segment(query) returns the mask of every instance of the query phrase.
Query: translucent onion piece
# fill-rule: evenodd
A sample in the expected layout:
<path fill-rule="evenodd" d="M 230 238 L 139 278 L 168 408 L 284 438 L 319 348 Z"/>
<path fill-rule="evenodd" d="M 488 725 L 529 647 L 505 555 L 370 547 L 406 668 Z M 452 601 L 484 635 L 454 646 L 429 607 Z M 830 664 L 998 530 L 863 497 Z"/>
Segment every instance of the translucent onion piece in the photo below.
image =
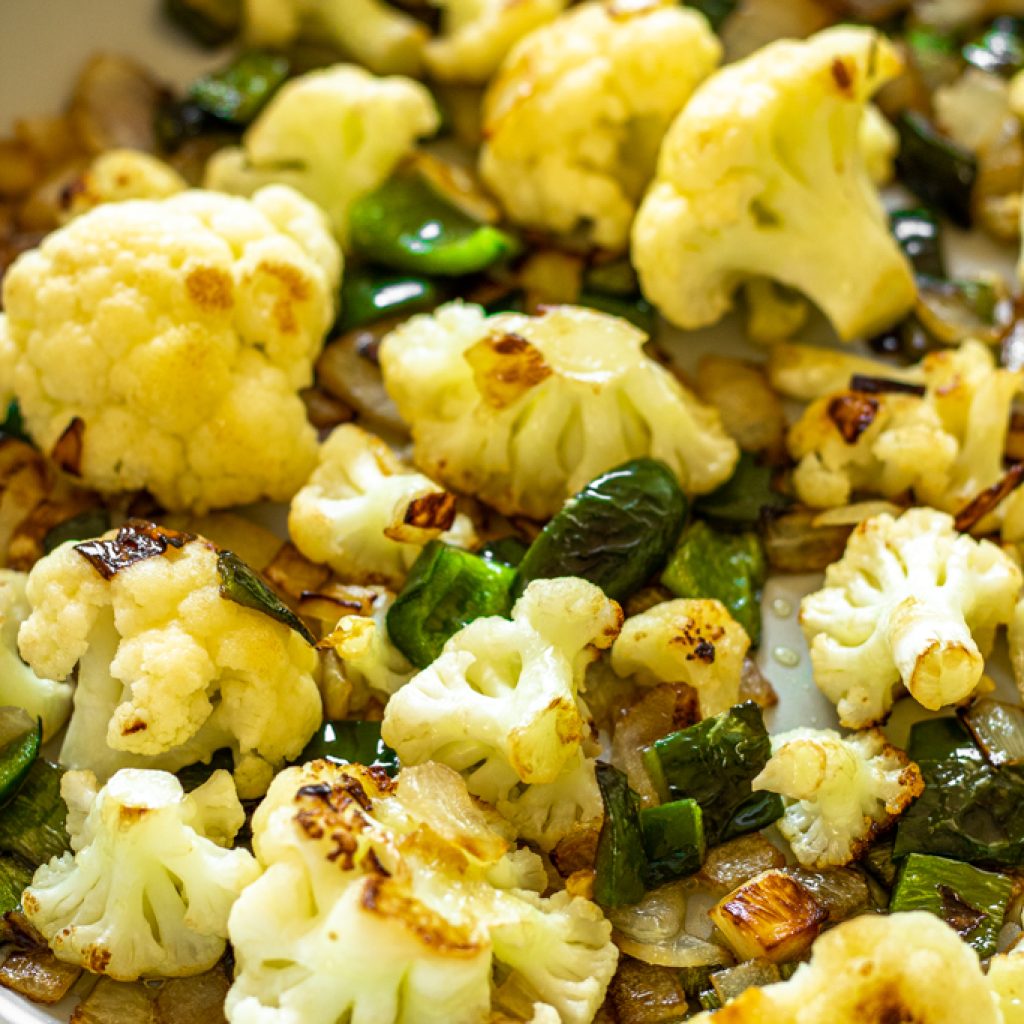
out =
<path fill-rule="evenodd" d="M 675 940 L 681 933 L 685 922 L 686 904 L 686 881 L 681 881 L 661 887 L 648 893 L 642 901 L 632 906 L 613 910 L 608 913 L 609 919 L 622 938 L 644 944 L 660 944 Z M 661 961 L 647 961 L 657 963 Z"/>
<path fill-rule="evenodd" d="M 679 968 L 710 966 L 729 966 L 733 958 L 724 948 L 686 933 L 681 933 L 670 941 L 657 944 L 640 942 L 626 937 L 618 933 L 613 933 L 613 937 L 620 950 L 625 954 L 647 963 L 661 966 Z"/>
<path fill-rule="evenodd" d="M 1024 708 L 990 699 L 983 699 L 972 705 L 963 715 L 963 719 L 988 760 L 996 766 L 1024 764 Z"/>

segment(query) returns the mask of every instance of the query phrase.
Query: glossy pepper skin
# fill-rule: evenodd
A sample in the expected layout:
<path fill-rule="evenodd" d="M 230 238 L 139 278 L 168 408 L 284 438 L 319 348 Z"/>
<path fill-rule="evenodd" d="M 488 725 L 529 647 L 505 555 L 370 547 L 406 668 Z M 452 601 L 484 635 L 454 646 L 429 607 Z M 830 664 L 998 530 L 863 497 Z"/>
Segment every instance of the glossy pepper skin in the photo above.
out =
<path fill-rule="evenodd" d="M 599 837 L 595 861 L 594 900 L 602 907 L 611 908 L 637 903 L 646 891 L 645 877 L 647 865 L 641 822 L 636 800 L 625 774 L 612 766 L 604 763 L 597 763 L 596 776 L 604 806 L 604 819 Z"/>
<path fill-rule="evenodd" d="M 415 171 L 400 171 L 378 188 L 354 201 L 349 213 L 350 241 L 353 251 L 364 259 L 395 270 L 434 276 L 460 276 L 481 271 L 518 251 L 518 243 L 511 235 L 490 225 L 479 223 L 449 203 Z"/>
<path fill-rule="evenodd" d="M 354 268 L 346 268 L 341 290 L 341 313 L 336 327 L 342 332 L 365 326 L 390 317 L 403 316 L 431 309 L 442 302 L 445 297 L 443 290 L 437 283 L 426 277 L 409 274 L 400 274 L 371 267 L 362 266 Z"/>
<path fill-rule="evenodd" d="M 507 615 L 511 607 L 510 590 L 515 571 L 509 566 L 436 541 L 426 545 L 409 572 L 405 585 L 386 615 L 387 629 L 392 642 L 417 668 L 424 668 L 436 659 L 449 638 L 474 619 L 494 615 Z"/>
<path fill-rule="evenodd" d="M 536 538 L 519 565 L 513 593 L 518 597 L 534 579 L 576 576 L 600 586 L 607 596 L 620 602 L 642 586 L 662 566 L 684 523 L 689 506 L 676 478 L 664 463 L 651 458 L 634 459 L 597 477 L 569 501 Z"/>

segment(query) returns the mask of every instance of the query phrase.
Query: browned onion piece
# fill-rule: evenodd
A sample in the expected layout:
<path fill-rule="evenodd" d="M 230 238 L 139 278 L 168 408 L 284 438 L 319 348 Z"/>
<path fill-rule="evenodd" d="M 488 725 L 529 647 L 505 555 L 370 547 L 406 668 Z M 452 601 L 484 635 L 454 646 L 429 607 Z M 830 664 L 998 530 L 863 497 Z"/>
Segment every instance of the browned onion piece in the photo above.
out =
<path fill-rule="evenodd" d="M 115 148 L 125 148 L 154 152 L 157 148 L 154 127 L 155 114 L 162 95 L 162 89 L 139 64 L 120 55 L 98 54 L 87 63 L 80 75 L 74 90 L 69 115 L 79 139 L 87 150 L 96 153 Z"/>
<path fill-rule="evenodd" d="M 394 326 L 394 321 L 387 321 L 365 328 L 356 328 L 328 344 L 321 353 L 316 365 L 317 379 L 319 386 L 355 410 L 359 417 L 403 437 L 408 435 L 408 430 L 398 413 L 397 408 L 385 390 L 376 355 L 376 349 L 384 335 Z"/>
<path fill-rule="evenodd" d="M 0 985 L 21 995 L 34 1002 L 52 1004 L 62 1000 L 83 971 L 80 967 L 59 961 L 48 948 L 44 947 L 16 948 L 10 952 L 0 967 Z"/>
<path fill-rule="evenodd" d="M 811 892 L 828 913 L 829 922 L 833 924 L 869 910 L 871 906 L 870 891 L 864 874 L 855 867 L 839 867 L 817 871 L 798 868 L 788 868 L 786 872 L 798 879 Z"/>
<path fill-rule="evenodd" d="M 644 963 L 628 957 L 621 959 L 618 968 L 609 988 L 609 996 L 619 1024 L 666 1024 L 684 1017 L 688 1010 L 687 998 L 681 984 L 678 970 Z"/>
<path fill-rule="evenodd" d="M 763 710 L 776 706 L 779 700 L 778 695 L 770 682 L 762 673 L 755 659 L 748 655 L 744 660 L 741 676 L 738 702 L 753 701 Z"/>
<path fill-rule="evenodd" d="M 852 527 L 840 526 L 819 527 L 814 524 L 820 514 L 816 509 L 796 508 L 765 516 L 763 538 L 766 555 L 772 568 L 779 572 L 795 573 L 820 572 L 842 556 Z"/>
<path fill-rule="evenodd" d="M 762 959 L 755 959 L 746 961 L 733 967 L 711 974 L 711 984 L 723 1004 L 737 997 L 748 988 L 765 986 L 779 981 L 781 977 L 778 967 L 770 961 Z"/>
<path fill-rule="evenodd" d="M 785 866 L 785 855 L 760 833 L 753 833 L 729 841 L 710 850 L 707 855 L 698 879 L 716 893 L 723 893 L 731 891 L 748 880 L 765 871 Z"/>
<path fill-rule="evenodd" d="M 973 528 L 992 511 L 1013 491 L 1024 481 L 1024 463 L 1017 463 L 1006 472 L 1002 479 L 984 490 L 956 513 L 954 524 L 959 532 L 968 532 Z"/>

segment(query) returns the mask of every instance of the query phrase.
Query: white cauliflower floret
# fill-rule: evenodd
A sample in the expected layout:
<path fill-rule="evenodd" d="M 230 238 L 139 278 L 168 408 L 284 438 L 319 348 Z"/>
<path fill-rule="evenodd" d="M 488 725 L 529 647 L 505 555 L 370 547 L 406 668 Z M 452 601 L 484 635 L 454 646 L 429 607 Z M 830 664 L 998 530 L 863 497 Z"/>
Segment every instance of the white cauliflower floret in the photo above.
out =
<path fill-rule="evenodd" d="M 329 648 L 338 658 L 333 667 L 324 666 L 322 688 L 328 718 L 345 718 L 349 707 L 362 707 L 371 693 L 385 699 L 393 694 L 415 674 L 415 669 L 391 642 L 386 625 L 386 615 L 394 600 L 394 594 L 382 588 L 368 588 L 371 595 L 370 607 L 341 617 L 318 645 L 321 649 Z M 332 703 L 336 703 L 337 715 L 332 710 Z"/>
<path fill-rule="evenodd" d="M 1008 555 L 990 542 L 956 532 L 951 516 L 929 509 L 915 507 L 896 519 L 886 513 L 866 520 L 853 531 L 842 559 L 827 568 L 824 588 L 804 598 L 799 619 L 808 642 L 816 685 L 837 707 L 841 724 L 854 729 L 883 721 L 893 703 L 893 687 L 901 681 L 920 704 L 932 710 L 964 700 L 978 684 L 998 626 L 1010 621 L 1022 580 L 1021 570 Z"/>
<path fill-rule="evenodd" d="M 186 796 L 176 777 L 161 771 L 126 769 L 117 772 L 97 794 L 96 779 L 90 772 L 67 772 L 60 787 L 66 803 L 72 850 L 40 867 L 22 898 L 26 916 L 44 936 L 57 957 L 119 980 L 198 974 L 212 967 L 225 951 L 229 910 L 240 892 L 261 873 L 252 855 L 243 849 L 226 849 L 245 819 L 229 773 L 217 770 L 204 784 Z"/>
<path fill-rule="evenodd" d="M 267 183 L 280 182 L 293 187 L 324 209 L 337 242 L 346 245 L 350 205 L 358 198 L 383 184 L 402 159 L 413 151 L 417 138 L 433 135 L 440 121 L 431 95 L 420 83 L 401 77 L 377 78 L 357 66 L 338 65 L 305 74 L 283 85 L 245 133 L 241 146 L 219 150 L 207 164 L 204 183 L 207 188 L 249 196 Z"/>
<path fill-rule="evenodd" d="M 553 834 L 566 823 L 599 813 L 592 765 L 583 758 L 582 745 L 589 729 L 589 716 L 577 696 L 588 664 L 613 642 L 621 624 L 621 609 L 591 583 L 573 578 L 533 581 L 513 608 L 511 620 L 495 617 L 476 619 L 448 640 L 439 658 L 393 695 L 385 710 L 381 735 L 407 765 L 435 759 L 465 774 L 470 792 L 485 799 L 518 823 L 523 836 L 548 845 L 561 836 Z M 536 787 L 546 787 L 531 796 L 517 815 L 516 805 Z"/>
<path fill-rule="evenodd" d="M 630 4 L 592 0 L 531 33 L 514 47 L 489 88 L 484 101 L 484 138 L 479 165 L 480 175 L 514 222 L 565 236 L 582 228 L 592 244 L 610 250 L 625 250 L 636 206 L 654 171 L 659 145 L 670 123 L 698 85 L 718 64 L 722 48 L 702 15 L 672 3 Z"/>
<path fill-rule="evenodd" d="M 1009 953 L 996 955 L 990 960 L 987 976 L 988 983 L 995 994 L 1002 1014 L 1001 1024 L 1024 1024 L 1024 948 L 1017 944 Z"/>
<path fill-rule="evenodd" d="M 384 441 L 354 425 L 342 424 L 320 446 L 319 462 L 311 477 L 292 501 L 289 517 L 289 532 L 297 548 L 310 560 L 327 564 L 347 582 L 400 587 L 426 542 L 439 537 L 462 548 L 471 546 L 476 538 L 469 518 L 456 513 L 455 498 L 419 473 L 403 465 Z"/>
<path fill-rule="evenodd" d="M 566 0 L 432 0 L 441 10 L 441 34 L 431 39 L 425 49 L 426 64 L 437 80 L 471 84 L 484 84 L 497 71 L 503 60 L 517 42 L 538 27 L 556 19 L 566 6 Z"/>
<path fill-rule="evenodd" d="M 386 387 L 413 434 L 415 463 L 426 475 L 455 490 L 472 494 L 506 514 L 548 519 L 559 511 L 565 501 L 598 475 L 632 458 L 648 456 L 665 461 L 688 492 L 706 493 L 729 478 L 739 451 L 723 429 L 717 411 L 699 402 L 671 373 L 644 354 L 645 335 L 623 319 L 573 306 L 556 306 L 537 317 L 509 313 L 488 317 L 480 307 L 454 302 L 431 314 L 414 317 L 385 337 L 379 353 Z"/>
<path fill-rule="evenodd" d="M 188 186 L 186 181 L 174 168 L 148 153 L 129 149 L 113 149 L 98 155 L 80 176 L 72 181 L 66 192 L 65 219 L 70 219 L 106 202 L 119 202 L 134 199 L 163 199 L 186 190 Z"/>
<path fill-rule="evenodd" d="M 611 650 L 611 665 L 618 676 L 634 676 L 641 684 L 686 683 L 697 691 L 702 717 L 709 717 L 727 710 L 738 702 L 743 663 L 750 643 L 747 633 L 719 601 L 704 599 L 678 599 L 660 603 L 640 614 L 627 619 Z"/>
<path fill-rule="evenodd" d="M 425 26 L 389 3 L 378 0 L 243 0 L 243 22 L 246 41 L 252 46 L 282 49 L 299 39 L 311 36 L 331 44 L 347 56 L 378 74 L 418 74 L 422 65 L 422 53 L 427 34 Z"/>
<path fill-rule="evenodd" d="M 102 492 L 148 489 L 167 509 L 200 509 L 291 497 L 308 475 L 315 460 L 315 435 L 297 391 L 311 382 L 313 361 L 334 316 L 334 298 L 340 275 L 339 255 L 318 211 L 290 188 L 274 187 L 259 191 L 251 201 L 196 190 L 162 199 L 105 203 L 47 236 L 40 247 L 21 256 L 4 276 L 0 350 L 8 346 L 14 353 L 13 387 L 32 438 L 62 466 Z"/>
<path fill-rule="evenodd" d="M 338 1019 L 388 1024 L 476 1024 L 490 1017 L 493 974 L 498 973 L 503 995 L 516 994 L 546 1021 L 545 1006 L 564 1024 L 589 1024 L 600 1005 L 617 960 L 609 925 L 594 904 L 563 892 L 546 899 L 521 886 L 546 883 L 538 856 L 525 850 L 513 852 L 501 819 L 471 800 L 459 775 L 438 764 L 404 769 L 394 783 L 380 772 L 358 766 L 340 767 L 318 761 L 280 774 L 253 819 L 254 848 L 265 873 L 236 903 L 228 925 L 237 963 L 236 979 L 225 1005 L 230 1024 L 334 1024 Z"/>
<path fill-rule="evenodd" d="M 843 339 L 872 334 L 900 319 L 914 305 L 916 290 L 911 267 L 890 234 L 887 219 L 868 172 L 859 135 L 867 101 L 876 90 L 900 71 L 899 57 L 891 42 L 868 28 L 840 27 L 823 31 L 807 41 L 778 41 L 717 72 L 699 89 L 670 128 L 661 150 L 657 175 L 640 208 L 633 230 L 633 257 L 644 293 L 671 322 L 688 329 L 715 323 L 731 308 L 736 287 L 752 276 L 770 277 L 804 294 L 820 307 Z"/>
<path fill-rule="evenodd" d="M 873 837 L 890 825 L 923 790 L 923 781 L 916 765 L 908 760 L 904 752 L 890 745 L 880 729 L 867 730 L 844 737 L 834 730 L 799 728 L 772 737 L 772 756 L 752 784 L 753 788 L 781 794 L 787 806 L 778 826 L 800 864 L 813 869 L 844 865 L 857 858 Z"/>
<path fill-rule="evenodd" d="M 321 721 L 320 697 L 314 678 L 316 653 L 297 632 L 254 607 L 245 607 L 224 596 L 221 555 L 208 541 L 131 520 L 125 528 L 83 545 L 65 544 L 38 562 L 29 575 L 26 594 L 33 610 L 18 632 L 21 654 L 36 672 L 62 681 L 77 669 L 75 707 L 61 753 L 62 762 L 74 768 L 90 768 L 104 779 L 117 767 L 143 765 L 175 770 L 229 746 L 234 753 L 238 786 L 245 797 L 262 794 L 274 770 L 300 752 Z"/>
<path fill-rule="evenodd" d="M 865 167 L 872 182 L 879 187 L 889 184 L 894 175 L 894 163 L 899 147 L 899 138 L 896 130 L 875 104 L 866 104 L 860 130 L 860 144 L 864 155 Z"/>
<path fill-rule="evenodd" d="M 51 739 L 66 722 L 71 710 L 73 689 L 70 684 L 39 676 L 20 658 L 17 641 L 19 628 L 30 612 L 30 606 L 25 594 L 27 576 L 23 573 L 0 568 L 0 705 L 20 707 L 41 720 L 43 741 Z"/>
<path fill-rule="evenodd" d="M 1014 397 L 1024 385 L 1024 372 L 998 368 L 989 347 L 970 339 L 956 349 L 930 353 L 910 374 L 926 389 L 923 396 L 893 392 L 873 394 L 843 390 L 815 400 L 789 432 L 788 447 L 797 464 L 792 481 L 800 501 L 818 508 L 845 505 L 856 491 L 893 498 L 911 489 L 920 502 L 953 513 L 1004 476 L 1003 456 Z M 1024 493 L 1010 497 L 977 525 L 983 533 L 1004 519 L 1004 534 L 1010 540 L 1024 536 Z"/>
<path fill-rule="evenodd" d="M 810 962 L 800 966 L 789 981 L 748 989 L 721 1010 L 691 1018 L 690 1024 L 894 1024 L 962 1024 L 968 1019 L 974 1024 L 1005 1024 L 975 953 L 949 925 L 933 914 L 921 911 L 889 915 L 865 915 L 843 922 L 815 941 Z"/>

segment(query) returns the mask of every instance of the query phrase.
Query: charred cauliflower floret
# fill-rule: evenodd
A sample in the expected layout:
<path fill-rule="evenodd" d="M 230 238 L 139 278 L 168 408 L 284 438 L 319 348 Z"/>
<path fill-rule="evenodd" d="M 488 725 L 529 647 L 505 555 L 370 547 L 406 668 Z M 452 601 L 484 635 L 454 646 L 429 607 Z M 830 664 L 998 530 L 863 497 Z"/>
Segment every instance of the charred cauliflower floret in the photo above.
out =
<path fill-rule="evenodd" d="M 24 912 L 59 958 L 122 981 L 154 976 L 169 977 L 201 973 L 214 965 L 225 951 L 229 910 L 239 893 L 260 874 L 253 855 L 242 849 L 227 849 L 245 818 L 229 774 L 221 770 L 187 796 L 175 776 L 161 771 L 126 769 L 117 772 L 99 792 L 92 772 L 67 772 L 60 789 L 67 805 L 72 850 L 40 867 L 23 897 Z"/>
<path fill-rule="evenodd" d="M 26 596 L 26 573 L 0 569 L 0 706 L 12 706 L 22 708 L 41 721 L 43 739 L 47 740 L 53 737 L 65 723 L 71 711 L 73 689 L 70 683 L 55 681 L 38 675 L 21 658 L 18 649 L 18 630 L 31 611 Z"/>
<path fill-rule="evenodd" d="M 697 691 L 702 718 L 726 711 L 738 702 L 744 659 L 751 643 L 745 630 L 719 601 L 702 599 L 679 599 L 660 603 L 642 613 L 627 619 L 611 650 L 611 664 L 617 676 L 634 676 L 641 684 L 686 683 Z"/>
<path fill-rule="evenodd" d="M 547 1007 L 551 1018 L 569 1024 L 589 1024 L 601 1003 L 618 959 L 608 924 L 594 904 L 564 892 L 543 899 L 534 889 L 546 886 L 540 858 L 526 850 L 514 851 L 500 820 L 471 799 L 457 773 L 436 764 L 404 769 L 394 782 L 378 770 L 316 762 L 280 774 L 253 819 L 254 849 L 264 873 L 235 904 L 228 926 L 238 969 L 225 1006 L 230 1024 L 331 1024 L 344 1020 L 391 1024 L 475 1024 L 490 1019 L 492 1000 Z"/>
<path fill-rule="evenodd" d="M 476 537 L 469 519 L 456 513 L 455 498 L 421 474 L 403 465 L 382 440 L 354 425 L 344 423 L 321 444 L 318 467 L 293 500 L 289 515 L 289 532 L 297 548 L 311 560 L 326 564 L 348 582 L 399 587 L 426 542 L 440 537 L 459 546 L 471 546 Z"/>
<path fill-rule="evenodd" d="M 613 643 L 621 623 L 621 609 L 595 586 L 578 578 L 533 581 L 513 608 L 511 620 L 495 617 L 476 619 L 448 640 L 440 657 L 397 692 L 386 706 L 381 735 L 407 765 L 437 760 L 465 774 L 469 791 L 493 804 L 516 825 L 523 837 L 551 846 L 578 819 L 601 815 L 592 765 L 583 756 L 582 745 L 589 730 L 589 716 L 577 697 L 588 664 Z"/>
<path fill-rule="evenodd" d="M 331 44 L 342 53 L 378 74 L 418 74 L 422 65 L 422 53 L 427 31 L 421 23 L 384 0 L 242 0 L 244 35 L 249 45 L 283 50 L 301 38 L 312 36 Z"/>
<path fill-rule="evenodd" d="M 686 329 L 715 323 L 731 308 L 736 288 L 750 277 L 769 277 L 804 294 L 819 306 L 844 340 L 872 334 L 897 321 L 912 308 L 916 293 L 911 269 L 889 232 L 887 219 L 870 177 L 859 137 L 866 104 L 873 93 L 901 70 L 897 52 L 888 40 L 868 28 L 840 27 L 821 32 L 807 41 L 778 41 L 717 72 L 700 87 L 669 129 L 661 150 L 657 175 L 641 206 L 633 228 L 633 256 L 645 294 L 670 321 Z"/>
<path fill-rule="evenodd" d="M 415 669 L 391 642 L 386 625 L 386 615 L 394 600 L 394 594 L 381 587 L 366 588 L 359 608 L 341 616 L 319 643 L 319 647 L 333 652 L 334 660 L 323 664 L 321 686 L 327 718 L 348 718 L 348 709 L 363 707 L 370 695 L 385 700 L 393 694 L 415 674 Z"/>
<path fill-rule="evenodd" d="M 138 200 L 101 205 L 48 236 L 39 248 L 20 256 L 4 277 L 0 349 L 8 348 L 13 365 L 13 386 L 32 439 L 61 466 L 91 487 L 108 492 L 147 489 L 165 508 L 201 510 L 267 499 L 288 500 L 307 477 L 315 460 L 316 440 L 297 392 L 312 380 L 312 364 L 334 315 L 334 297 L 339 279 L 339 254 L 318 210 L 290 188 L 274 187 L 258 191 L 252 201 L 193 190 L 162 200 Z"/>
<path fill-rule="evenodd" d="M 66 190 L 65 215 L 70 219 L 106 202 L 120 202 L 133 199 L 164 199 L 186 190 L 188 186 L 184 178 L 172 167 L 148 153 L 130 149 L 113 149 L 98 155 L 80 176 L 72 181 Z"/>
<path fill-rule="evenodd" d="M 834 730 L 801 728 L 772 737 L 772 757 L 752 783 L 754 790 L 767 790 L 784 796 L 786 810 L 778 826 L 801 865 L 812 869 L 844 865 L 855 859 L 877 833 L 888 827 L 924 789 L 918 766 L 909 761 L 904 752 L 888 744 L 880 729 L 867 730 L 844 737 Z"/>
<path fill-rule="evenodd" d="M 274 770 L 299 753 L 321 721 L 320 697 L 313 676 L 317 657 L 307 641 L 280 619 L 290 613 L 263 588 L 261 608 L 258 578 L 233 557 L 203 539 L 133 520 L 120 530 L 83 544 L 66 543 L 38 563 L 29 574 L 26 593 L 32 611 L 19 629 L 19 651 L 36 673 L 61 681 L 76 675 L 74 709 L 61 754 L 62 762 L 74 768 L 91 768 L 103 781 L 120 766 L 152 766 L 172 770 L 211 757 L 218 748 L 232 748 L 239 790 L 245 798 L 262 794 Z"/>
<path fill-rule="evenodd" d="M 963 1024 L 966 1014 L 974 1024 L 1004 1024 L 977 957 L 953 929 L 936 916 L 924 911 L 886 916 L 866 915 L 841 923 L 816 941 L 810 962 L 801 966 L 787 982 L 750 988 L 719 1011 L 693 1017 L 690 1024 L 904 1024 Z"/>
<path fill-rule="evenodd" d="M 431 314 L 416 316 L 386 336 L 379 352 L 386 387 L 413 434 L 415 464 L 428 476 L 457 491 L 473 494 L 504 513 L 548 519 L 560 510 L 564 502 L 596 476 L 634 457 L 651 456 L 669 465 L 687 491 L 704 494 L 729 478 L 739 452 L 723 429 L 717 412 L 701 403 L 665 369 L 644 354 L 645 335 L 624 320 L 583 308 L 558 305 L 537 318 L 513 313 L 488 317 L 481 307 L 454 302 Z"/>
<path fill-rule="evenodd" d="M 244 134 L 241 146 L 219 150 L 207 164 L 204 182 L 206 188 L 249 196 L 270 182 L 286 183 L 313 201 L 326 213 L 336 240 L 344 246 L 348 236 L 349 208 L 354 200 L 382 184 L 404 157 L 411 153 L 418 138 L 434 134 L 440 121 L 431 95 L 420 83 L 400 77 L 377 78 L 360 67 L 338 65 L 301 75 L 281 88 Z"/>
<path fill-rule="evenodd" d="M 519 40 L 539 27 L 556 19 L 566 6 L 566 0 L 434 0 L 434 5 L 441 9 L 441 32 L 427 43 L 425 50 L 426 64 L 437 80 L 470 84 L 484 84 L 495 73 L 508 53 Z"/>
<path fill-rule="evenodd" d="M 915 507 L 896 519 L 886 513 L 864 521 L 853 531 L 842 559 L 827 568 L 824 588 L 803 599 L 799 618 L 809 645 L 815 683 L 837 707 L 841 724 L 852 729 L 882 722 L 893 704 L 893 688 L 901 681 L 920 704 L 932 710 L 964 700 L 977 687 L 998 626 L 1010 622 L 1022 579 L 1020 570 L 1009 556 L 990 542 L 956 532 L 951 516 L 929 509 Z"/>
<path fill-rule="evenodd" d="M 484 103 L 484 144 L 480 153 L 479 173 L 514 222 L 563 236 L 583 229 L 592 245 L 611 250 L 625 250 L 636 206 L 654 171 L 659 145 L 670 123 L 699 83 L 717 66 L 722 48 L 702 15 L 674 4 L 657 2 L 634 4 L 591 0 L 527 36 L 512 50 L 487 92 Z"/>
<path fill-rule="evenodd" d="M 788 434 L 788 447 L 797 464 L 792 481 L 799 499 L 814 508 L 845 505 L 856 492 L 892 497 L 911 489 L 920 502 L 953 513 L 1004 477 L 1003 456 L 1013 400 L 1024 384 L 1024 373 L 998 368 L 988 347 L 978 341 L 966 341 L 957 349 L 931 353 L 915 369 L 923 395 L 896 390 L 875 394 L 849 390 L 832 393 L 812 403 Z M 985 530 L 1004 519 L 1008 538 L 1024 537 L 1024 496 L 1013 495 L 979 525 Z"/>

